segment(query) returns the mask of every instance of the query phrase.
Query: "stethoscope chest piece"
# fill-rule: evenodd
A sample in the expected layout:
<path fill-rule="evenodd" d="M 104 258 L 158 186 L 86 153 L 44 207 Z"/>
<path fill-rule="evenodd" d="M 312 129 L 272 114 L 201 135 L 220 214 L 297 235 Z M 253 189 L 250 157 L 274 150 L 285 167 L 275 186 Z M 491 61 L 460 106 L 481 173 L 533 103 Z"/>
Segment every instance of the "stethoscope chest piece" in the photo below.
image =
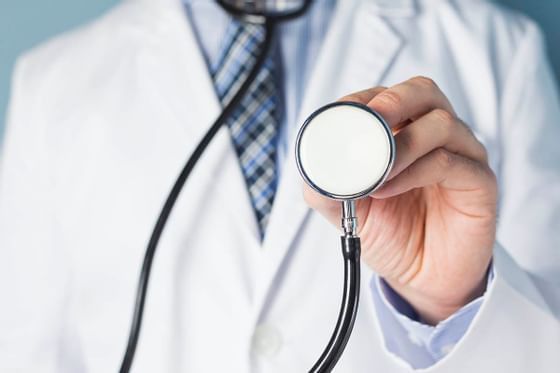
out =
<path fill-rule="evenodd" d="M 296 141 L 296 160 L 299 171 L 306 183 L 322 195 L 338 200 L 354 200 L 370 194 L 384 182 L 390 171 L 395 157 L 395 145 L 391 130 L 383 118 L 367 106 L 352 102 L 336 102 L 322 107 L 311 114 L 300 129 Z"/>
<path fill-rule="evenodd" d="M 317 192 L 332 199 L 341 201 L 341 225 L 343 232 L 341 239 L 342 252 L 344 260 L 344 278 L 343 295 L 339 315 L 335 329 L 324 351 L 310 371 L 312 373 L 322 373 L 331 372 L 341 356 L 350 337 L 358 309 L 360 289 L 360 260 L 361 246 L 358 234 L 358 220 L 355 200 L 366 196 L 382 185 L 391 170 L 395 156 L 395 144 L 391 130 L 383 118 L 367 106 L 352 102 L 337 102 L 322 107 L 310 115 L 301 128 L 296 139 L 296 162 L 300 173 L 307 184 Z"/>

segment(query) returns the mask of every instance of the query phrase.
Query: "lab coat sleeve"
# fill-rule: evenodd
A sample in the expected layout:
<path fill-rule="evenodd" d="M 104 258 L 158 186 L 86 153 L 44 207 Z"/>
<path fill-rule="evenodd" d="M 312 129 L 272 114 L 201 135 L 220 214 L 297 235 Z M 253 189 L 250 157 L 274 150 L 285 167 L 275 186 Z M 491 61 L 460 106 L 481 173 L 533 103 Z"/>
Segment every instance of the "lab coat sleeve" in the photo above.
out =
<path fill-rule="evenodd" d="M 498 239 L 503 245 L 529 274 L 557 316 L 560 317 L 560 239 L 560 101 L 556 80 L 547 61 L 543 38 L 536 26 L 529 23 L 524 39 L 520 44 L 515 58 L 512 62 L 508 76 L 503 88 L 500 128 L 502 149 L 501 165 L 497 172 L 500 183 L 500 203 L 498 231 Z"/>
<path fill-rule="evenodd" d="M 560 171 L 560 104 L 554 78 L 547 62 L 542 36 L 534 24 L 528 22 L 511 64 L 501 67 L 508 70 L 504 86 L 500 88 L 500 114 L 497 141 L 500 145 L 500 166 L 496 171 L 500 187 L 500 197 L 497 239 L 493 255 L 494 277 L 479 305 L 478 310 L 462 335 L 443 357 L 430 365 L 430 356 L 422 355 L 425 368 L 423 372 L 443 373 L 448 372 L 557 372 L 560 368 L 560 324 L 558 320 L 560 288 Z M 386 346 L 388 354 L 392 356 L 398 365 L 414 369 L 411 364 Z M 393 329 L 403 325 L 394 321 Z M 401 338 L 408 338 L 407 333 L 401 333 Z M 376 305 L 378 317 L 381 305 Z"/>
<path fill-rule="evenodd" d="M 499 95 L 498 141 L 500 145 L 500 166 L 496 171 L 500 188 L 500 196 L 497 239 L 493 260 L 495 276 L 486 293 L 480 309 L 464 335 L 446 356 L 426 371 L 439 373 L 457 371 L 557 372 L 560 367 L 560 323 L 554 314 L 559 315 L 557 298 L 560 294 L 560 172 L 560 104 L 554 78 L 547 60 L 542 35 L 533 22 L 527 21 L 513 58 L 504 68 L 508 71 Z"/>
<path fill-rule="evenodd" d="M 464 335 L 478 311 L 484 299 L 484 294 L 475 299 L 435 326 L 422 323 L 411 306 L 395 292 L 391 288 L 385 281 L 378 276 L 374 276 L 370 284 L 379 324 L 382 332 L 385 345 L 388 350 L 402 359 L 413 368 L 417 369 L 431 366 L 444 357 Z M 488 275 L 487 284 L 491 284 L 493 277 L 493 269 L 491 268 Z"/>
<path fill-rule="evenodd" d="M 12 84 L 12 93 L 0 162 L 0 372 L 31 372 L 44 373 L 75 372 L 80 371 L 78 361 L 66 356 L 63 367 L 59 361 L 61 346 L 67 343 L 77 348 L 78 344 L 68 338 L 71 333 L 67 326 L 67 291 L 70 281 L 63 253 L 53 244 L 56 240 L 56 226 L 52 188 L 49 182 L 50 166 L 45 144 L 49 136 L 48 128 L 43 127 L 39 105 L 40 97 L 35 97 L 34 92 L 36 87 L 34 79 L 27 79 L 34 74 L 24 58 L 17 63 Z"/>

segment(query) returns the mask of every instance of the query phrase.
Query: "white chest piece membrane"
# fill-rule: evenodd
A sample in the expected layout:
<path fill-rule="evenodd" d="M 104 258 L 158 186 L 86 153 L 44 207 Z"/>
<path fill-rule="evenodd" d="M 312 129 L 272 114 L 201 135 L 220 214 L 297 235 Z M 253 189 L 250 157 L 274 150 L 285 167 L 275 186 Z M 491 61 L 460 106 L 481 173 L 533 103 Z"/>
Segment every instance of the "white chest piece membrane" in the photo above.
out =
<path fill-rule="evenodd" d="M 344 263 L 344 283 L 342 304 L 335 329 L 323 353 L 310 372 L 330 372 L 334 367 L 341 356 L 351 334 L 358 308 L 360 281 L 360 240 L 356 233 L 358 223 L 355 213 L 355 201 L 366 196 L 382 185 L 391 170 L 395 156 L 395 145 L 391 129 L 380 115 L 364 105 L 352 102 L 337 102 L 322 107 L 310 115 L 301 128 L 296 139 L 296 162 L 300 173 L 306 183 L 317 192 L 324 196 L 342 202 L 342 216 L 341 223 L 344 233 L 341 240 Z"/>
<path fill-rule="evenodd" d="M 393 137 L 390 129 L 382 117 L 364 105 L 348 102 L 337 102 L 323 107 L 314 112 L 305 122 L 300 130 L 296 142 L 296 161 L 300 172 L 306 183 L 319 193 L 330 198 L 338 200 L 353 200 L 366 196 L 382 184 L 391 168 L 395 154 Z"/>

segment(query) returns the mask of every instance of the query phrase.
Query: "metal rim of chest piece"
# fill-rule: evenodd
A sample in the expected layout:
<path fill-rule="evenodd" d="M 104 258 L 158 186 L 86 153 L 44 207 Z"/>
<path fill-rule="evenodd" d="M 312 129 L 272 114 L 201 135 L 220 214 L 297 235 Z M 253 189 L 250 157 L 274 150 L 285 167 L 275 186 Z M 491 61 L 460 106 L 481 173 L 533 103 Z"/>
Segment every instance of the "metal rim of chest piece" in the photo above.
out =
<path fill-rule="evenodd" d="M 365 197 L 373 192 L 381 186 L 386 180 L 394 164 L 396 153 L 396 148 L 394 138 L 390 127 L 382 116 L 367 106 L 362 104 L 350 101 L 337 101 L 321 107 L 312 113 L 305 121 L 299 130 L 297 135 L 295 144 L 296 162 L 298 170 L 305 182 L 313 189 L 320 194 L 334 200 L 341 201 L 346 201 L 359 199 Z M 380 125 L 386 137 L 388 144 L 388 154 L 384 172 L 377 180 L 367 187 L 353 193 L 347 194 L 336 193 L 325 189 L 318 185 L 307 172 L 302 160 L 301 148 L 302 142 L 307 130 L 318 116 L 328 110 L 344 106 L 349 106 L 353 108 L 358 108 L 371 115 L 374 120 Z"/>

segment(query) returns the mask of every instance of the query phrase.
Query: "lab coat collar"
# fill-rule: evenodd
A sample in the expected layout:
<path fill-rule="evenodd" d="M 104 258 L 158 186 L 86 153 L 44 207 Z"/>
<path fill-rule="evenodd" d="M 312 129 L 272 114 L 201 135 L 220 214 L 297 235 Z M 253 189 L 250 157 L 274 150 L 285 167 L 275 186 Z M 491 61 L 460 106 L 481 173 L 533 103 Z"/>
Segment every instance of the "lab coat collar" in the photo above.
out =
<path fill-rule="evenodd" d="M 384 17 L 407 17 L 412 16 L 417 13 L 420 7 L 420 0 L 337 0 L 337 2 L 353 3 L 357 2 L 361 2 L 368 6 L 378 15 Z M 192 2 L 194 0 L 125 0 L 129 2 L 141 2 L 156 7 L 168 6 L 172 8 L 175 7 L 180 6 L 184 3 Z M 206 1 L 214 1 L 212 0 L 203 0 Z M 430 1 L 437 1 L 435 0 L 427 0 Z"/>

